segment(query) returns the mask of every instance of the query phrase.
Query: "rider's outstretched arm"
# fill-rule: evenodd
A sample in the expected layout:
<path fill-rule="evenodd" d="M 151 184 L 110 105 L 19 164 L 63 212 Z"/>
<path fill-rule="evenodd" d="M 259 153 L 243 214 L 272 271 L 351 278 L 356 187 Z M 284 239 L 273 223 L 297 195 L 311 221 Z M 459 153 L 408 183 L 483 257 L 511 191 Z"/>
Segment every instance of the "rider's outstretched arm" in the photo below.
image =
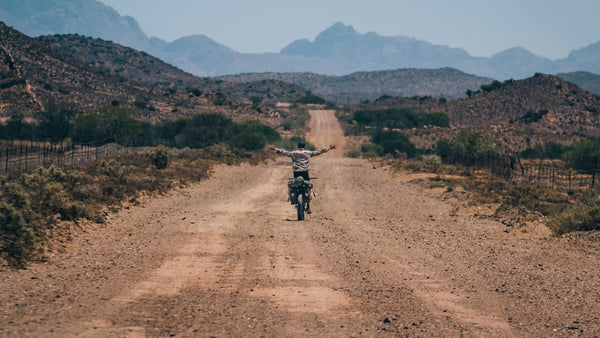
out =
<path fill-rule="evenodd" d="M 269 145 L 268 148 L 271 150 L 275 151 L 279 154 L 290 157 L 292 154 L 291 152 L 284 149 L 278 148 L 273 145 Z"/>
<path fill-rule="evenodd" d="M 311 156 L 317 156 L 323 153 L 325 153 L 331 150 L 336 148 L 336 145 L 332 144 L 330 146 L 326 148 L 322 148 L 318 150 L 311 152 Z"/>

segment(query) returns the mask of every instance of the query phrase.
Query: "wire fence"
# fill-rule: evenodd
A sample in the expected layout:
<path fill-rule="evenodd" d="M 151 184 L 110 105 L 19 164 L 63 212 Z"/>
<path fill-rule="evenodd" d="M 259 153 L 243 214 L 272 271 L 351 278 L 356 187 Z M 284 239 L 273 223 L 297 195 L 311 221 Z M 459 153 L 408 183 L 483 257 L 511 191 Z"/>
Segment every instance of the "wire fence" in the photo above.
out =
<path fill-rule="evenodd" d="M 544 185 L 553 190 L 564 192 L 571 192 L 577 190 L 593 189 L 597 186 L 596 179 L 598 172 L 595 170 L 582 172 L 566 167 L 564 162 L 554 161 L 555 162 L 541 161 L 537 163 L 521 161 L 518 157 L 509 155 L 498 155 L 492 154 L 488 156 L 483 156 L 476 158 L 446 158 L 444 162 L 485 170 L 497 176 L 502 177 L 514 183 L 538 183 Z"/>
<path fill-rule="evenodd" d="M 79 167 L 91 162 L 101 159 L 129 153 L 138 153 L 147 151 L 148 147 L 126 147 L 113 143 L 105 144 L 101 146 L 86 145 L 82 144 L 78 145 L 69 145 L 46 143 L 18 143 L 14 144 L 0 145 L 0 175 L 14 170 L 26 172 L 30 172 L 40 167 L 46 167 L 53 166 L 65 169 Z"/>
<path fill-rule="evenodd" d="M 0 175 L 13 170 L 27 172 L 33 171 L 40 167 L 56 166 L 63 169 L 81 167 L 91 162 L 124 154 L 143 153 L 154 147 L 127 147 L 112 143 L 104 144 L 100 146 L 81 144 L 68 145 L 47 143 L 30 143 L 22 143 L 0 144 Z M 484 170 L 515 183 L 540 183 L 554 190 L 568 192 L 576 190 L 593 189 L 596 185 L 597 171 L 582 172 L 566 167 L 561 162 L 544 163 L 546 162 L 533 163 L 523 162 L 515 156 L 490 154 L 489 156 L 480 156 L 476 158 L 460 157 L 446 158 L 445 162 Z M 177 152 L 194 151 L 190 149 L 175 151 Z"/>
<path fill-rule="evenodd" d="M 520 183 L 533 182 L 539 183 L 548 187 L 553 190 L 565 192 L 570 192 L 580 190 L 594 189 L 597 185 L 595 181 L 598 171 L 588 171 L 584 172 L 558 165 L 552 164 L 524 164 L 517 167 L 513 172 L 511 176 L 511 181 Z"/>

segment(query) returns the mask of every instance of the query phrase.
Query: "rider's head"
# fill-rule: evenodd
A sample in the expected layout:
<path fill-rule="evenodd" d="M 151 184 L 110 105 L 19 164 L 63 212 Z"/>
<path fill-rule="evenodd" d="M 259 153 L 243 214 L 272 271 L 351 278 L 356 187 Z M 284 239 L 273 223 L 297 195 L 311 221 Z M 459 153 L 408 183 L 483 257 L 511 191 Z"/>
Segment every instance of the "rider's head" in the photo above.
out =
<path fill-rule="evenodd" d="M 301 142 L 298 143 L 298 148 L 302 149 L 305 148 L 305 143 Z"/>

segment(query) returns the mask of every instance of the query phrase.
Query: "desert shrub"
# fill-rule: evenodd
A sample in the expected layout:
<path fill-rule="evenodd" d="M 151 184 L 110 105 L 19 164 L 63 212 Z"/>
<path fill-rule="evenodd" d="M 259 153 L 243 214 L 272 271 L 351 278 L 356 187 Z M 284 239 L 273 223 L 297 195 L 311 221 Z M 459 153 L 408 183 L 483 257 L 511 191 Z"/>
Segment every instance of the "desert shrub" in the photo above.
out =
<path fill-rule="evenodd" d="M 325 104 L 326 102 L 326 100 L 318 96 L 311 94 L 310 94 L 296 100 L 296 103 L 309 104 Z"/>
<path fill-rule="evenodd" d="M 19 182 L 28 194 L 31 206 L 35 213 L 43 217 L 45 226 L 47 226 L 53 222 L 53 218 L 57 215 L 63 220 L 71 220 L 84 217 L 88 217 L 88 210 L 83 205 L 73 198 L 69 189 L 73 186 L 79 184 L 77 176 L 73 176 L 56 167 L 41 168 L 31 174 L 23 174 Z"/>
<path fill-rule="evenodd" d="M 149 152 L 148 151 L 148 155 L 153 163 L 157 169 L 164 169 L 168 167 L 169 163 L 169 150 L 164 146 L 160 146 Z"/>
<path fill-rule="evenodd" d="M 35 252 L 35 237 L 33 229 L 27 226 L 25 219 L 17 209 L 4 201 L 0 201 L 0 256 L 14 266 L 20 267 L 24 265 L 27 260 L 31 259 Z"/>
<path fill-rule="evenodd" d="M 254 109 L 258 108 L 261 103 L 262 103 L 263 99 L 263 97 L 258 95 L 254 95 L 250 97 L 250 100 Z"/>
<path fill-rule="evenodd" d="M 96 218 L 98 214 L 87 205 L 85 199 L 79 201 L 70 190 L 73 186 L 78 186 L 78 176 L 66 173 L 59 169 L 52 167 L 47 169 L 41 168 L 30 174 L 15 172 L 0 177 L 0 204 L 2 209 L 0 219 L 0 234 L 2 245 L 0 249 L 0 253 L 11 265 L 22 266 L 26 261 L 36 257 L 40 251 L 40 245 L 45 239 L 48 232 L 52 230 L 58 220 L 72 220 L 82 218 Z"/>
<path fill-rule="evenodd" d="M 372 142 L 366 142 L 361 145 L 361 151 L 363 154 L 363 156 L 371 158 L 374 157 L 382 156 L 384 155 L 384 151 L 383 146 Z"/>
<path fill-rule="evenodd" d="M 196 88 L 189 88 L 188 90 L 188 94 L 189 93 L 197 97 L 198 97 L 202 96 L 203 92 L 200 89 Z"/>
<path fill-rule="evenodd" d="M 345 155 L 346 157 L 351 158 L 360 158 L 361 156 L 361 152 L 356 150 L 351 150 L 345 153 Z"/>
<path fill-rule="evenodd" d="M 547 216 L 553 216 L 570 204 L 568 197 L 541 184 L 535 183 L 530 183 L 512 184 L 502 183 L 502 189 L 495 187 L 488 187 L 502 196 L 502 201 L 498 211 L 500 211 L 518 207 L 522 207 L 530 211 L 535 211 Z"/>
<path fill-rule="evenodd" d="M 428 171 L 435 172 L 437 172 L 440 167 L 442 163 L 441 157 L 437 155 L 423 155 L 421 159 L 422 159 L 422 161 L 425 165 Z"/>
<path fill-rule="evenodd" d="M 503 87 L 505 84 L 497 80 L 495 80 L 489 84 L 480 86 L 481 90 L 485 92 L 489 92 Z"/>
<path fill-rule="evenodd" d="M 567 209 L 550 219 L 548 226 L 558 235 L 574 231 L 585 231 L 600 230 L 600 204 L 596 203 L 591 205 L 578 205 Z"/>
<path fill-rule="evenodd" d="M 548 112 L 548 110 L 539 110 L 538 112 L 530 111 L 529 111 L 525 114 L 519 119 L 522 123 L 528 124 L 540 121 Z"/>

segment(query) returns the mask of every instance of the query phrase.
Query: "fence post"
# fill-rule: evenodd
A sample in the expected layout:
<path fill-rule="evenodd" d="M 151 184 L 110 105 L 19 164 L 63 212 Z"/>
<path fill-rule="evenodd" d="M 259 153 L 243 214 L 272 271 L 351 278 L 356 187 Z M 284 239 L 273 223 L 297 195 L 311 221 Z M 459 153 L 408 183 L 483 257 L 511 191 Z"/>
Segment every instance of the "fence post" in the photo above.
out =
<path fill-rule="evenodd" d="M 22 163 L 23 147 L 21 143 L 19 146 L 19 170 L 22 170 Z"/>

